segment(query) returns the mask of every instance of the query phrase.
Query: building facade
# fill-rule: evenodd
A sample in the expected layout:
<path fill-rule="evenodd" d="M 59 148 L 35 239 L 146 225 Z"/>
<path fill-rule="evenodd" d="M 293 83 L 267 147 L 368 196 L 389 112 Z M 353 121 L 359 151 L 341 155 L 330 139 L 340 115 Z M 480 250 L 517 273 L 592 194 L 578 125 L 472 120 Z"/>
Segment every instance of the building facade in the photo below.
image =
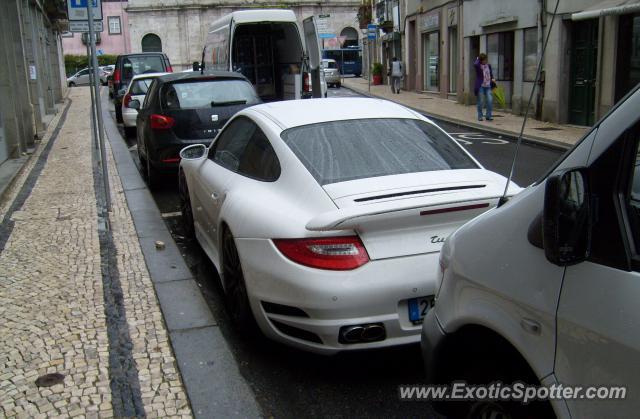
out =
<path fill-rule="evenodd" d="M 249 3 L 239 0 L 231 0 L 222 2 L 214 0 L 165 0 L 161 4 L 154 0 L 129 0 L 127 8 L 130 30 L 132 52 L 153 51 L 161 51 L 167 54 L 175 70 L 191 68 L 193 62 L 201 60 L 202 49 L 210 24 L 221 17 L 234 11 L 250 8 L 266 8 L 275 7 L 293 9 L 301 25 L 304 18 L 314 15 L 329 15 L 329 31 L 337 35 L 350 36 L 357 31 L 357 12 L 361 1 L 355 0 L 332 0 L 322 3 L 302 1 L 281 2 L 265 1 L 253 1 Z"/>
<path fill-rule="evenodd" d="M 129 33 L 129 24 L 126 9 L 128 0 L 102 0 L 103 16 L 103 31 L 97 35 L 96 44 L 96 49 L 102 51 L 102 53 L 116 55 L 130 53 L 131 47 Z M 88 39 L 85 34 L 66 32 L 62 35 L 63 41 L 63 47 L 65 54 L 82 55 L 86 55 Z"/>
<path fill-rule="evenodd" d="M 33 148 L 35 139 L 41 138 L 48 124 L 56 113 L 56 103 L 62 101 L 65 88 L 64 64 L 60 34 L 66 27 L 66 4 L 64 0 L 4 0 L 2 12 L 0 16 L 0 59 L 3 63 L 0 67 L 0 134 L 0 166 L 9 160 L 16 159 Z"/>

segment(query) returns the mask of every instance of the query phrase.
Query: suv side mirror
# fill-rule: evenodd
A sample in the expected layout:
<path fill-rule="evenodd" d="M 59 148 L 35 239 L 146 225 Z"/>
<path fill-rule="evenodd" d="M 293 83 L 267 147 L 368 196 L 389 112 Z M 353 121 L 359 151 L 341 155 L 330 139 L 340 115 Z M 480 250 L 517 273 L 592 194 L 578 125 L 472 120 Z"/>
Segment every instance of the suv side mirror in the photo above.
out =
<path fill-rule="evenodd" d="M 192 70 L 195 72 L 200 71 L 201 67 L 199 62 L 198 61 L 194 61 L 192 64 Z"/>
<path fill-rule="evenodd" d="M 590 248 L 592 220 L 587 170 L 583 168 L 565 170 L 552 175 L 546 180 L 545 198 L 543 216 L 543 243 L 546 257 L 550 262 L 560 266 L 566 266 L 582 262 L 588 257 Z"/>
<path fill-rule="evenodd" d="M 184 148 L 180 151 L 180 158 L 184 160 L 198 160 L 206 156 L 207 152 L 207 147 L 202 144 L 194 144 L 196 145 L 191 145 Z"/>

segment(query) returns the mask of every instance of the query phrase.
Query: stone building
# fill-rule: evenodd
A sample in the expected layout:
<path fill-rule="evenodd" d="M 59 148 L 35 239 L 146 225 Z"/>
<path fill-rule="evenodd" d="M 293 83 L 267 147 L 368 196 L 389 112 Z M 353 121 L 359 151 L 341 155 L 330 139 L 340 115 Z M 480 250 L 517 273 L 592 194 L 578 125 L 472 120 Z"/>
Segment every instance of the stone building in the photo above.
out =
<path fill-rule="evenodd" d="M 66 88 L 63 57 L 60 34 L 67 27 L 66 4 L 64 0 L 3 0 L 0 20 L 0 80 L 0 194 L 19 166 L 19 157 L 33 148 L 35 139 L 41 137 L 56 111 L 56 103 L 61 101 Z"/>
<path fill-rule="evenodd" d="M 132 52 L 159 50 L 167 54 L 175 70 L 190 68 L 193 61 L 200 61 L 204 42 L 210 24 L 219 18 L 234 11 L 250 8 L 266 8 L 275 7 L 292 9 L 298 17 L 299 23 L 305 18 L 312 15 L 329 14 L 329 31 L 337 35 L 353 33 L 357 27 L 357 12 L 360 0 L 330 0 L 326 2 L 290 1 L 286 2 L 229 0 L 225 1 L 213 0 L 165 0 L 161 2 L 154 0 L 129 0 L 127 8 L 130 30 Z"/>

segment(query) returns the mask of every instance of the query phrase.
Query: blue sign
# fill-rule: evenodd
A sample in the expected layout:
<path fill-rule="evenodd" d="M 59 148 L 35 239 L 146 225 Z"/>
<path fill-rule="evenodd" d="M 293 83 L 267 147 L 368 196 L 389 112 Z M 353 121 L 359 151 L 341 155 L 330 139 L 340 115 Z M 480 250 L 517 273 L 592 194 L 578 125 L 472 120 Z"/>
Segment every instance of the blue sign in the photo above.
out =
<path fill-rule="evenodd" d="M 98 49 L 96 52 L 96 55 L 99 56 L 104 55 L 104 51 L 102 49 Z"/>
<path fill-rule="evenodd" d="M 72 8 L 86 8 L 87 6 L 88 0 L 69 0 L 70 6 Z M 97 0 L 92 0 L 92 7 L 97 7 Z"/>
<path fill-rule="evenodd" d="M 325 33 L 320 33 L 319 36 L 322 39 L 335 38 L 336 36 L 335 34 Z"/>
<path fill-rule="evenodd" d="M 377 37 L 377 25 L 375 24 L 368 24 L 367 27 L 368 35 L 368 39 L 371 40 L 375 40 Z"/>

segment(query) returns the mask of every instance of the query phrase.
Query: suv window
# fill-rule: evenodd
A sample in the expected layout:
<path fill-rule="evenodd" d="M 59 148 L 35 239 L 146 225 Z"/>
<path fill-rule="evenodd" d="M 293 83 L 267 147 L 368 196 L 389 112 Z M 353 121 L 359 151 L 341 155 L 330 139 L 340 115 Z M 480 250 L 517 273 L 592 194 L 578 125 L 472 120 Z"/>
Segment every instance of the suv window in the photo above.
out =
<path fill-rule="evenodd" d="M 126 80 L 130 79 L 136 75 L 148 73 L 163 72 L 165 71 L 164 61 L 162 55 L 153 55 L 149 56 L 125 56 L 122 60 L 122 78 Z"/>
<path fill-rule="evenodd" d="M 275 181 L 280 175 L 280 165 L 274 150 L 263 132 L 250 119 L 243 117 L 238 117 L 229 124 L 220 134 L 208 157 L 218 164 L 236 173 L 262 181 Z"/>
<path fill-rule="evenodd" d="M 252 85 L 245 80 L 233 79 L 211 79 L 205 80 L 197 79 L 193 81 L 175 82 L 168 85 L 162 90 L 162 107 L 168 109 L 197 109 L 236 104 L 245 104 L 250 105 L 258 103 L 260 101 Z"/>

